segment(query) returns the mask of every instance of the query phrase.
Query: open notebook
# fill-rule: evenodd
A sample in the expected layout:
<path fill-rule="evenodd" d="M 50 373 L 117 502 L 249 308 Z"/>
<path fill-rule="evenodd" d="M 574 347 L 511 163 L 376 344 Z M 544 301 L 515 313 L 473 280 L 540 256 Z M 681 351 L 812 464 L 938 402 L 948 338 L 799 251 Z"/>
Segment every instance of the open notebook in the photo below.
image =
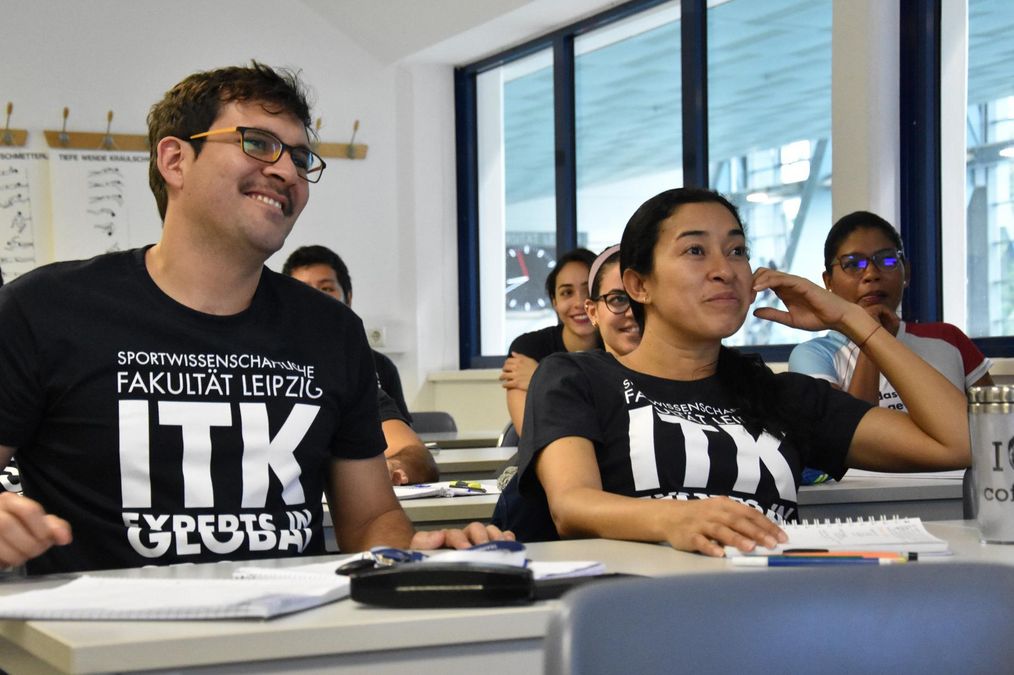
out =
<path fill-rule="evenodd" d="M 197 579 L 113 577 L 85 575 L 59 586 L 0 597 L 0 619 L 79 620 L 176 620 L 250 618 L 264 619 L 310 608 L 344 598 L 349 594 L 349 578 L 335 575 L 317 575 L 310 577 L 291 576 L 268 578 Z"/>
<path fill-rule="evenodd" d="M 782 528 L 788 536 L 788 542 L 775 548 L 757 547 L 749 553 L 744 553 L 733 547 L 725 547 L 726 556 L 731 557 L 747 555 L 774 555 L 795 549 L 838 551 L 884 551 L 913 552 L 923 554 L 950 554 L 948 543 L 927 532 L 920 518 L 882 517 L 878 519 L 832 520 L 782 524 Z"/>

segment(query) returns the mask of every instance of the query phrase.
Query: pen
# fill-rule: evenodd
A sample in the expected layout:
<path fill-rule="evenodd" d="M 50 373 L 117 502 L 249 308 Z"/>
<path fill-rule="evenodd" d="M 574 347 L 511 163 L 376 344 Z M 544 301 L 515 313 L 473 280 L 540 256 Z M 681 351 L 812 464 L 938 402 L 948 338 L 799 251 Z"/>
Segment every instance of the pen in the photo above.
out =
<path fill-rule="evenodd" d="M 730 559 L 734 566 L 745 567 L 781 567 L 804 566 L 837 565 L 879 565 L 900 564 L 907 561 L 903 558 L 884 558 L 828 556 L 812 556 L 791 555 L 787 556 L 750 556 L 734 557 Z"/>
<path fill-rule="evenodd" d="M 822 557 L 835 558 L 835 557 L 896 559 L 900 560 L 913 561 L 918 560 L 918 553 L 910 552 L 880 551 L 826 551 L 814 550 L 810 551 L 798 550 L 786 550 L 780 555 L 795 557 Z"/>
<path fill-rule="evenodd" d="M 449 487 L 462 489 L 466 489 L 470 491 L 481 492 L 487 492 L 478 481 L 471 481 L 457 480 L 449 484 Z"/>

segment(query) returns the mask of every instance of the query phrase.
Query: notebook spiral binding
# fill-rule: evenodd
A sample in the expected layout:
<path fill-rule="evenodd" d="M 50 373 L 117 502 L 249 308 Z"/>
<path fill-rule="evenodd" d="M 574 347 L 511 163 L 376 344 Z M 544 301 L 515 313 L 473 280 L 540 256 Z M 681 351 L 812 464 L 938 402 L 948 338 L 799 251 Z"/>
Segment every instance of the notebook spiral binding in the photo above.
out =
<path fill-rule="evenodd" d="M 881 516 L 859 517 L 834 518 L 816 519 L 805 519 L 795 524 L 800 527 L 812 527 L 828 525 L 856 525 L 898 521 L 906 519 L 896 515 L 879 515 Z"/>

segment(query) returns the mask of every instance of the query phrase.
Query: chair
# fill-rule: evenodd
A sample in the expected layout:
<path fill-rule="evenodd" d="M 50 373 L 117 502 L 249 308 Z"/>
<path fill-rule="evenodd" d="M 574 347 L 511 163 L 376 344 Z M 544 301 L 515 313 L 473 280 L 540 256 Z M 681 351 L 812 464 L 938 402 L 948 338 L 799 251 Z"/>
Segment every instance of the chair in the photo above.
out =
<path fill-rule="evenodd" d="M 508 422 L 502 431 L 497 441 L 496 446 L 499 447 L 517 447 L 519 442 L 519 436 L 512 422 Z"/>
<path fill-rule="evenodd" d="M 991 564 L 917 562 L 890 566 L 844 566 L 738 571 L 600 582 L 576 589 L 563 597 L 561 611 L 551 620 L 545 643 L 545 674 L 550 675 L 592 675 L 622 673 L 733 673 L 738 672 L 823 673 L 913 672 L 925 675 L 932 673 L 1009 672 L 1014 661 L 1014 567 Z"/>
<path fill-rule="evenodd" d="M 424 433 L 457 432 L 457 427 L 453 417 L 448 412 L 440 411 L 426 411 L 418 412 L 412 411 L 411 414 L 413 422 L 411 426 L 416 433 Z"/>

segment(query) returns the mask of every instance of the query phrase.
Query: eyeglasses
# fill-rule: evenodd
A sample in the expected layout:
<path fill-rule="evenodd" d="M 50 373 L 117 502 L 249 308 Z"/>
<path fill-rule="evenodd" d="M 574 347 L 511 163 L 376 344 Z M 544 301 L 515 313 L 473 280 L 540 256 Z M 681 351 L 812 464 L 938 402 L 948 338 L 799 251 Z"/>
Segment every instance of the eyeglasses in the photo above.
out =
<path fill-rule="evenodd" d="M 844 272 L 852 276 L 858 276 L 864 273 L 871 262 L 882 272 L 888 272 L 898 270 L 904 259 L 903 250 L 891 248 L 879 251 L 870 256 L 859 254 L 845 254 L 831 262 L 839 264 Z"/>
<path fill-rule="evenodd" d="M 326 164 L 321 157 L 308 148 L 291 146 L 285 143 L 268 131 L 255 128 L 238 126 L 231 128 L 212 130 L 190 136 L 188 140 L 196 140 L 215 135 L 238 132 L 240 136 L 240 146 L 245 154 L 257 160 L 271 164 L 278 162 L 284 151 L 288 150 L 298 176 L 311 183 L 315 183 L 319 181 Z"/>
<path fill-rule="evenodd" d="M 612 291 L 604 294 L 594 299 L 596 302 L 600 300 L 604 301 L 608 310 L 615 314 L 623 314 L 630 308 L 630 297 L 623 291 Z"/>

